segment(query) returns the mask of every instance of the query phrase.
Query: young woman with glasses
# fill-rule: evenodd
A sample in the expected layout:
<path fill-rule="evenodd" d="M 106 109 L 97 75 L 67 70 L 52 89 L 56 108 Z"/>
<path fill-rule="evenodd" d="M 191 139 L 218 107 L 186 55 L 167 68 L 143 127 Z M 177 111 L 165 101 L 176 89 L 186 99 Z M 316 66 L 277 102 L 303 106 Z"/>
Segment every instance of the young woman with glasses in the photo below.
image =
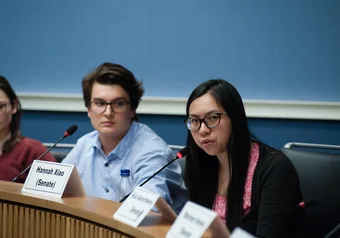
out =
<path fill-rule="evenodd" d="M 0 76 L 0 180 L 5 180 L 10 181 L 22 172 L 27 167 L 32 164 L 33 160 L 36 159 L 45 152 L 46 148 L 38 141 L 22 136 L 20 132 L 20 126 L 22 111 L 20 102 L 11 86 L 5 77 Z M 49 152 L 41 159 L 55 162 L 56 160 Z M 27 173 L 18 178 L 17 182 L 24 182 L 27 175 Z"/>
<path fill-rule="evenodd" d="M 209 80 L 198 86 L 191 94 L 188 100 L 186 110 L 187 118 L 184 122 L 188 129 L 187 145 L 192 147 L 186 157 L 185 182 L 189 192 L 189 200 L 214 210 L 230 230 L 239 226 L 257 237 L 295 237 L 301 231 L 300 226 L 305 224 L 304 210 L 298 209 L 275 216 L 274 215 L 283 211 L 297 206 L 302 200 L 297 172 L 291 162 L 280 152 L 262 143 L 250 133 L 243 103 L 238 91 L 229 83 L 223 80 Z M 270 219 L 262 219 L 272 215 Z"/>

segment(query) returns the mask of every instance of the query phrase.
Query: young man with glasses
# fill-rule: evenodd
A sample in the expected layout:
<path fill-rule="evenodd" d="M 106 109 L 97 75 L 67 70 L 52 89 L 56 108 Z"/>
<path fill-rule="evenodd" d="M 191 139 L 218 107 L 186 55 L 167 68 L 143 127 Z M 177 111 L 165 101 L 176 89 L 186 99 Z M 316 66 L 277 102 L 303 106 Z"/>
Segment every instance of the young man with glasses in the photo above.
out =
<path fill-rule="evenodd" d="M 133 185 L 130 190 L 140 185 L 155 172 L 173 159 L 173 153 L 166 143 L 147 126 L 137 122 L 136 111 L 144 91 L 141 83 L 137 81 L 132 73 L 121 65 L 109 63 L 104 63 L 84 78 L 82 82 L 83 96 L 88 115 L 95 130 L 81 137 L 74 148 L 62 162 L 75 165 L 88 195 L 111 200 L 118 201 L 118 192 L 121 169 L 130 169 L 130 180 Z M 160 194 L 172 207 L 176 212 L 180 211 L 187 199 L 187 192 L 182 179 L 180 166 L 177 161 L 163 171 L 143 186 L 153 192 Z"/>

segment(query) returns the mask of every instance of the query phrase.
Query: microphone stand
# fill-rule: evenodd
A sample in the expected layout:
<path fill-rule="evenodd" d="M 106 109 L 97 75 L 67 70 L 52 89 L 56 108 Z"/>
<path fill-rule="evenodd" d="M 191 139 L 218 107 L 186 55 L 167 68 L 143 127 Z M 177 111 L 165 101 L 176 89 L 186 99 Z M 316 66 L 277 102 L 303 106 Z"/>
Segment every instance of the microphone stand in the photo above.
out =
<path fill-rule="evenodd" d="M 141 184 L 139 186 L 141 187 L 154 177 L 165 168 L 176 160 L 180 158 L 176 156 L 176 158 L 175 158 L 169 162 L 161 168 L 146 180 Z M 130 193 L 125 196 L 119 201 L 120 203 L 125 201 L 126 200 L 128 196 L 130 196 L 131 193 Z"/>
<path fill-rule="evenodd" d="M 55 147 L 58 143 L 68 136 L 68 134 L 67 134 L 63 136 L 56 142 L 56 143 L 47 150 L 40 156 L 35 160 L 39 160 Z M 29 166 L 24 169 L 21 173 L 12 180 L 12 182 L 14 182 L 24 174 L 27 170 L 31 168 L 32 164 L 29 165 Z"/>
<path fill-rule="evenodd" d="M 324 238 L 329 238 L 333 237 L 333 236 L 340 228 L 340 223 L 338 224 L 328 233 L 326 235 Z"/>
<path fill-rule="evenodd" d="M 182 148 L 176 155 L 176 157 L 161 168 L 150 177 L 141 184 L 139 186 L 141 187 L 154 177 L 164 169 L 176 160 L 184 157 L 187 153 L 190 147 L 189 146 Z M 130 193 L 125 196 L 119 201 L 120 203 L 125 201 L 127 198 L 131 193 Z"/>
<path fill-rule="evenodd" d="M 313 206 L 317 204 L 317 201 L 315 200 L 308 200 L 306 201 L 301 202 L 297 205 L 289 208 L 276 213 L 265 216 L 258 219 L 254 219 L 247 222 L 248 223 L 258 222 L 261 221 L 265 220 L 269 218 L 275 217 L 279 215 L 293 211 L 296 209 L 303 208 L 307 208 L 311 206 Z"/>

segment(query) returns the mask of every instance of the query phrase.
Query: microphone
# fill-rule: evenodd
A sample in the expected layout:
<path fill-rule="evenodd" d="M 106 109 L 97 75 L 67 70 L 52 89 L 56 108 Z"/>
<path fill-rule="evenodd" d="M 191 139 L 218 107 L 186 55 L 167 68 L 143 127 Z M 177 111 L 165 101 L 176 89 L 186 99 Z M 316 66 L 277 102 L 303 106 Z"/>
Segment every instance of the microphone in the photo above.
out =
<path fill-rule="evenodd" d="M 309 200 L 305 201 L 302 201 L 298 204 L 297 205 L 281 211 L 267 216 L 262 217 L 258 219 L 251 220 L 245 223 L 250 223 L 257 222 L 265 220 L 269 218 L 275 217 L 283 214 L 286 213 L 293 211 L 296 209 L 303 208 L 307 208 L 313 206 L 317 204 L 317 201 L 315 200 Z"/>
<path fill-rule="evenodd" d="M 142 187 L 144 185 L 159 173 L 176 160 L 184 157 L 187 153 L 190 148 L 190 146 L 187 146 L 183 148 L 178 152 L 177 153 L 174 159 L 169 162 L 157 171 L 151 176 L 147 179 L 141 184 L 138 186 Z M 125 196 L 119 201 L 120 203 L 126 200 L 126 198 L 132 193 L 130 193 Z"/>
<path fill-rule="evenodd" d="M 35 160 L 40 160 L 44 156 L 51 150 L 61 141 L 65 138 L 71 136 L 77 129 L 78 128 L 77 125 L 72 125 L 66 130 L 61 138 L 52 146 L 48 149 L 41 155 Z M 32 164 L 27 167 L 17 176 L 11 181 L 14 182 L 24 174 L 32 165 Z"/>

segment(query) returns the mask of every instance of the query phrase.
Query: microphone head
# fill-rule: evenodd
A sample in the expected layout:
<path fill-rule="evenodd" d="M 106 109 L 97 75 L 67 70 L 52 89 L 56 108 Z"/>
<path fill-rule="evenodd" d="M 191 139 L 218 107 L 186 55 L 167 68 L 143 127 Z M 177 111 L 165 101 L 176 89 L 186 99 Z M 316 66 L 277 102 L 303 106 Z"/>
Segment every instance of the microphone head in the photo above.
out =
<path fill-rule="evenodd" d="M 315 200 L 306 200 L 308 201 L 303 201 L 299 203 L 299 207 L 304 208 L 310 207 L 316 205 L 317 203 L 317 201 Z"/>
<path fill-rule="evenodd" d="M 186 155 L 190 148 L 190 146 L 187 146 L 183 148 L 178 152 L 177 152 L 176 156 L 179 158 L 183 158 L 185 155 L 186 157 Z"/>
<path fill-rule="evenodd" d="M 71 136 L 73 133 L 74 135 L 74 133 L 77 129 L 78 128 L 77 125 L 73 125 L 71 126 L 65 131 L 64 136 L 65 137 Z"/>

